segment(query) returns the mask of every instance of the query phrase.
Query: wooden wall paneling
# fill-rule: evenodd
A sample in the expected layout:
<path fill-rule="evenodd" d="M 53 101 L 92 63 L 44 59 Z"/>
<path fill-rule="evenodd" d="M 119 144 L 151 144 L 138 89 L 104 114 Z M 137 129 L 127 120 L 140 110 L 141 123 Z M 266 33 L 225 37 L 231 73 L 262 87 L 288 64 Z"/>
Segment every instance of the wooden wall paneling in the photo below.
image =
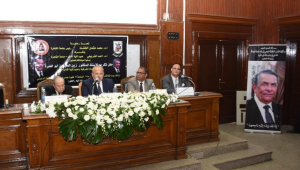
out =
<path fill-rule="evenodd" d="M 152 79 L 153 79 L 154 82 L 156 86 L 159 86 L 160 82 L 160 72 L 159 74 L 160 69 L 158 69 L 161 64 L 160 51 L 160 36 L 158 35 L 149 35 L 147 36 L 146 51 L 147 51 L 146 58 L 146 65 L 145 65 L 148 69 L 149 72 L 148 77 Z"/>
<path fill-rule="evenodd" d="M 177 63 L 182 64 L 183 58 L 182 53 L 183 55 L 183 22 L 163 21 L 161 23 L 161 62 L 162 62 L 160 70 L 160 78 L 170 73 L 171 67 L 174 63 Z M 168 39 L 168 32 L 175 32 L 179 33 L 179 39 L 175 40 L 176 39 Z"/>
<path fill-rule="evenodd" d="M 253 39 L 253 43 L 258 44 L 277 44 L 279 36 L 277 27 L 273 20 L 274 18 L 287 16 L 300 15 L 300 1 L 296 0 L 284 0 L 286 1 L 278 0 L 263 0 L 265 1 L 257 0 L 241 0 L 237 1 L 219 0 L 190 0 L 186 2 L 186 14 L 196 14 L 209 15 L 230 17 L 243 18 L 254 18 L 258 20 L 256 27 L 254 31 Z"/>
<path fill-rule="evenodd" d="M 280 42 L 287 45 L 286 71 L 285 78 L 285 82 L 284 89 L 285 91 L 283 109 L 283 118 L 282 123 L 287 124 L 294 125 L 299 115 L 300 107 L 299 105 L 300 101 L 300 74 L 299 76 L 300 68 L 300 53 L 298 49 L 300 48 L 300 30 L 296 28 L 300 28 L 300 14 L 299 16 L 285 17 L 276 18 L 274 21 L 278 25 L 279 29 Z"/>
<path fill-rule="evenodd" d="M 169 7 L 168 11 L 169 15 L 169 21 L 182 21 L 183 19 L 183 0 L 170 0 L 168 1 L 169 3 Z M 188 3 L 188 1 L 185 2 Z"/>
<path fill-rule="evenodd" d="M 6 97 L 9 101 L 9 103 L 14 103 L 14 90 L 13 69 L 13 54 L 12 37 L 8 36 L 0 36 L 0 71 L 2 75 L 1 77 L 0 75 L 0 82 L 5 85 L 6 91 Z"/>

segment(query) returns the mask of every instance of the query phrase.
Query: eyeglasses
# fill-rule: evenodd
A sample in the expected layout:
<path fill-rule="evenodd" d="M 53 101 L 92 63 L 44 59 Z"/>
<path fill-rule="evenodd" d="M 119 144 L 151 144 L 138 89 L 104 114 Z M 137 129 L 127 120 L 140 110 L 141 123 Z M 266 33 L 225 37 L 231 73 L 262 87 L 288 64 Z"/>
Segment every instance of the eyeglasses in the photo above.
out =
<path fill-rule="evenodd" d="M 137 72 L 135 73 L 138 74 L 145 74 L 147 73 Z"/>
<path fill-rule="evenodd" d="M 173 68 L 171 69 L 178 70 L 182 70 L 179 68 Z"/>

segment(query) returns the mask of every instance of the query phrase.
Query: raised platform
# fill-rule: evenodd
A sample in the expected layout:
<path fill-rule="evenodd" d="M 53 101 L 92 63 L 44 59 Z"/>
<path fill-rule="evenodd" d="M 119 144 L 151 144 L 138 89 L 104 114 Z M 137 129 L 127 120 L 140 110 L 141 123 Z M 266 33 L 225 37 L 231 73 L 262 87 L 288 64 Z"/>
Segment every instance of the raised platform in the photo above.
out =
<path fill-rule="evenodd" d="M 143 170 L 147 169 L 168 170 L 226 170 L 238 168 L 247 166 L 271 160 L 272 151 L 267 151 L 260 147 L 250 144 L 245 140 L 234 136 L 224 132 L 220 131 L 220 142 L 215 142 L 188 146 L 188 159 L 164 162 L 136 167 L 128 168 L 123 170 Z"/>

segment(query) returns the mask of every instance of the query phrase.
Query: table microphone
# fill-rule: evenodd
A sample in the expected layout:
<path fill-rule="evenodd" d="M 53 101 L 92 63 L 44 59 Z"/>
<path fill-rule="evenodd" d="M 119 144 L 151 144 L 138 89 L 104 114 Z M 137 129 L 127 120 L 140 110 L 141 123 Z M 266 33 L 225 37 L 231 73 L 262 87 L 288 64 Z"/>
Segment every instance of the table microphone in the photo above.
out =
<path fill-rule="evenodd" d="M 182 74 L 180 77 L 184 79 L 187 79 L 193 84 L 194 88 L 194 96 L 198 96 L 201 94 L 199 92 L 195 92 L 195 86 L 194 82 L 193 82 L 191 77 L 187 77 L 186 75 Z"/>
<path fill-rule="evenodd" d="M 91 95 L 93 95 L 94 89 L 94 85 L 99 81 L 98 78 L 96 78 L 93 83 L 91 87 Z"/>

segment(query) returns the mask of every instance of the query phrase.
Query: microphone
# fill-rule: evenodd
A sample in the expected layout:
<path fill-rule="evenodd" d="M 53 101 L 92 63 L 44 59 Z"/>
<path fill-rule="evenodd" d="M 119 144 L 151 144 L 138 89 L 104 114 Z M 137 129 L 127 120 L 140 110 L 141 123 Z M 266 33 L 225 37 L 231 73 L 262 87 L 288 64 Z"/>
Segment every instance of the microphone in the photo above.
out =
<path fill-rule="evenodd" d="M 96 85 L 94 84 L 97 83 L 99 81 L 98 78 L 96 78 L 93 83 L 92 86 Z"/>
<path fill-rule="evenodd" d="M 186 75 L 182 74 L 180 77 L 184 79 L 186 79 L 192 83 L 194 88 L 194 96 L 199 96 L 200 94 L 200 92 L 195 92 L 196 88 L 195 90 L 195 86 L 194 82 L 193 82 L 191 77 L 187 77 Z"/>
<path fill-rule="evenodd" d="M 98 78 L 96 78 L 93 83 L 91 87 L 91 95 L 93 95 L 94 91 L 94 87 L 97 82 L 99 81 Z"/>
<path fill-rule="evenodd" d="M 190 77 L 185 76 L 187 75 L 182 74 L 180 77 L 184 79 L 192 80 L 192 78 Z"/>

